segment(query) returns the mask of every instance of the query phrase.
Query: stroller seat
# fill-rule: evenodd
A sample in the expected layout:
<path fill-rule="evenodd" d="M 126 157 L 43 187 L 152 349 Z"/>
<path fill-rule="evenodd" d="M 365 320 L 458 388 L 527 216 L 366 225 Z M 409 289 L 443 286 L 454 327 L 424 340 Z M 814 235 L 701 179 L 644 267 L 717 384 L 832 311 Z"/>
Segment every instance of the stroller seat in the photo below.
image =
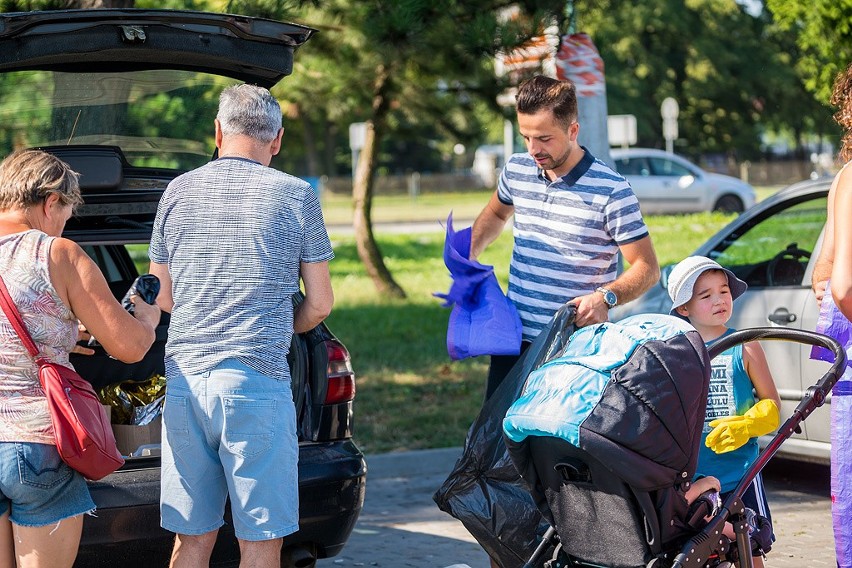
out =
<path fill-rule="evenodd" d="M 686 521 L 688 505 L 676 489 L 648 492 L 638 491 L 617 476 L 605 465 L 588 453 L 559 438 L 543 436 L 533 436 L 527 439 L 532 471 L 522 472 L 538 480 L 534 492 L 542 500 L 537 503 L 544 516 L 556 530 L 562 549 L 568 553 L 574 566 L 587 566 L 615 568 L 631 568 L 651 566 L 665 558 L 672 558 L 687 535 L 691 535 L 693 530 Z M 669 519 L 667 528 L 662 525 L 665 518 Z M 664 533 L 669 542 L 663 542 Z"/>
<path fill-rule="evenodd" d="M 539 510 L 557 533 L 562 548 L 576 566 L 630 568 L 663 565 L 695 531 L 688 523 L 689 507 L 684 496 L 695 473 L 710 375 L 710 359 L 698 332 L 682 320 L 671 316 L 649 314 L 583 328 L 574 334 L 562 353 L 530 374 L 520 397 L 509 409 L 504 420 L 504 435 L 509 455 L 527 485 Z"/>
<path fill-rule="evenodd" d="M 572 335 L 563 353 L 529 374 L 522 394 L 509 409 L 503 423 L 507 451 L 543 516 L 552 526 L 523 568 L 534 567 L 549 544 L 557 547 L 549 568 L 576 566 L 616 568 L 698 568 L 730 566 L 733 561 L 746 568 L 752 567 L 752 546 L 746 512 L 741 498 L 747 487 L 782 444 L 815 409 L 822 405 L 846 367 L 846 355 L 839 342 L 818 333 L 757 327 L 733 333 L 716 342 L 708 352 L 695 329 L 650 314 L 584 328 Z M 700 497 L 690 508 L 684 495 L 695 472 L 700 435 L 704 420 L 711 359 L 734 345 L 757 340 L 787 340 L 822 348 L 835 360 L 829 370 L 815 383 L 721 505 Z M 734 542 L 722 535 L 725 523 L 733 525 Z"/>

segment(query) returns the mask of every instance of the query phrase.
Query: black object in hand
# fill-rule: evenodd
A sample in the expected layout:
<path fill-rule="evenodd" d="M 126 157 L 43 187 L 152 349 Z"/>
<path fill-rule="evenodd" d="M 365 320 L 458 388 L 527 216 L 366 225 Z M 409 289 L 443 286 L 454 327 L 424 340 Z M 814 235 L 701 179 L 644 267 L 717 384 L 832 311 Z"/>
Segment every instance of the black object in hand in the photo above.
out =
<path fill-rule="evenodd" d="M 121 301 L 122 305 L 130 314 L 134 314 L 134 305 L 130 300 L 131 295 L 136 295 L 147 303 L 153 305 L 155 302 L 160 290 L 160 282 L 157 276 L 150 274 L 144 274 L 137 277 Z"/>

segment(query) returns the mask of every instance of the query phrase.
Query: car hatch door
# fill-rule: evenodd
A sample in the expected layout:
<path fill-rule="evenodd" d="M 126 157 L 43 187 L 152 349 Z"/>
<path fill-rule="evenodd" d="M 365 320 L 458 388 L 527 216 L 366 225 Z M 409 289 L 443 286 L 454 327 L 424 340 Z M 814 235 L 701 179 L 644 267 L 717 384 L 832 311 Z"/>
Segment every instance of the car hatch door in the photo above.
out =
<path fill-rule="evenodd" d="M 266 87 L 270 87 L 292 72 L 294 51 L 316 31 L 305 26 L 252 17 L 181 10 L 114 9 L 80 9 L 73 10 L 40 11 L 0 14 L 0 71 L 44 69 L 54 71 L 129 71 L 149 69 L 179 69 L 219 74 Z"/>

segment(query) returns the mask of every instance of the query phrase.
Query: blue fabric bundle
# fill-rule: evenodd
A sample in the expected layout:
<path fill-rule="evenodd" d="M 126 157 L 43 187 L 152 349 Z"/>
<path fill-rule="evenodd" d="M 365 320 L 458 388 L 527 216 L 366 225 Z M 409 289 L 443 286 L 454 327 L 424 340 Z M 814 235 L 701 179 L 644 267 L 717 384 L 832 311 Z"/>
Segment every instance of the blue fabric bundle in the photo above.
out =
<path fill-rule="evenodd" d="M 445 300 L 444 307 L 452 307 L 447 330 L 447 347 L 450 358 L 456 360 L 482 355 L 519 355 L 522 333 L 522 326 L 516 308 L 503 292 L 495 276 L 493 267 L 469 259 L 472 227 L 456 232 L 452 228 L 452 212 L 448 217 L 444 253 L 444 261 L 453 280 L 449 293 L 434 295 Z"/>
<path fill-rule="evenodd" d="M 529 375 L 521 395 L 507 411 L 502 425 L 511 450 L 530 436 L 549 436 L 559 438 L 593 455 L 629 484 L 646 491 L 669 487 L 694 475 L 704 418 L 710 367 L 706 349 L 697 331 L 686 322 L 673 316 L 657 314 L 640 314 L 615 322 L 606 322 L 582 328 L 574 333 L 560 356 L 544 364 Z"/>

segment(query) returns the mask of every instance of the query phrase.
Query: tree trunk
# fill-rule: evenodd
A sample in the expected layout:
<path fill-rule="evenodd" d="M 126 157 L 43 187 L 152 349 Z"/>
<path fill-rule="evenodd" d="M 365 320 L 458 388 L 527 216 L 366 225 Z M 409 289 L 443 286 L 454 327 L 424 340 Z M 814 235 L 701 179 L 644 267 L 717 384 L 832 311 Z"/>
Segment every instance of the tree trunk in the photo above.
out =
<path fill-rule="evenodd" d="M 384 66 L 380 66 L 377 70 L 373 93 L 372 118 L 366 122 L 366 135 L 355 173 L 353 184 L 353 201 L 354 211 L 353 224 L 358 254 L 375 286 L 381 294 L 387 294 L 397 298 L 406 298 L 405 292 L 395 281 L 384 263 L 383 258 L 375 241 L 372 228 L 371 211 L 376 161 L 379 147 L 389 109 L 390 71 Z"/>

